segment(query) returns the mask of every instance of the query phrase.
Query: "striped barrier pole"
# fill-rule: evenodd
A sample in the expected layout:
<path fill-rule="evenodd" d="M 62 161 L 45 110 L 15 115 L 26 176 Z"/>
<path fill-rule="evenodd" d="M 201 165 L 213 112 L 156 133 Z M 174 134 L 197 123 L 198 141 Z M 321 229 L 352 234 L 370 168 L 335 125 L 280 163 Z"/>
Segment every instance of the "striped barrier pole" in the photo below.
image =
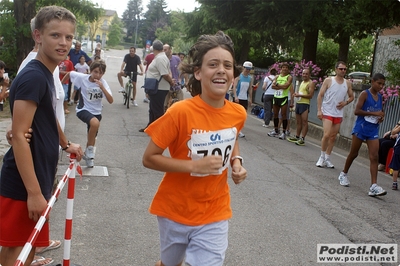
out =
<path fill-rule="evenodd" d="M 78 172 L 82 177 L 82 170 L 79 164 L 73 163 L 75 164 L 70 164 L 70 169 L 72 166 L 71 173 L 68 179 L 67 202 L 66 215 L 65 230 L 64 243 L 64 247 L 63 266 L 70 266 L 70 251 L 71 247 L 72 229 L 73 207 L 74 196 L 75 186 L 75 171 L 79 171 Z M 74 157 L 75 159 L 75 155 L 74 153 Z"/>
<path fill-rule="evenodd" d="M 41 229 L 46 221 L 46 218 L 50 212 L 63 188 L 67 180 L 69 175 L 71 175 L 72 169 L 78 169 L 81 171 L 80 165 L 78 168 L 76 166 L 76 154 L 70 154 L 70 163 L 69 167 L 64 175 L 58 184 L 57 187 L 49 201 L 46 208 L 42 213 L 42 214 L 34 228 L 31 234 L 19 255 L 14 265 L 15 266 L 23 266 L 33 246 L 33 244 L 36 240 Z M 75 177 L 75 170 L 73 174 Z"/>

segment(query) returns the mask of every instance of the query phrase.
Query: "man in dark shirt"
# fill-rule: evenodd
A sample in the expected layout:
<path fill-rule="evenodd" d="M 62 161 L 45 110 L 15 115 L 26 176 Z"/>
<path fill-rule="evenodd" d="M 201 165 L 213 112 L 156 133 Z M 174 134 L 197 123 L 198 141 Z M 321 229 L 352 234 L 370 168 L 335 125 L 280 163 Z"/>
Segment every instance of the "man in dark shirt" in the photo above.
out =
<path fill-rule="evenodd" d="M 132 79 L 133 88 L 132 91 L 132 98 L 131 98 L 133 106 L 138 106 L 135 99 L 136 95 L 136 90 L 137 74 L 137 66 L 139 66 L 141 73 L 140 71 L 139 75 L 143 75 L 143 67 L 141 63 L 140 57 L 136 54 L 136 48 L 134 47 L 130 47 L 129 54 L 126 54 L 122 63 L 120 72 L 117 74 L 119 83 L 121 87 L 122 88 L 118 91 L 120 92 L 124 92 L 125 90 L 123 84 L 122 76 L 123 77 L 131 76 L 130 75 L 130 73 L 133 72 Z"/>
<path fill-rule="evenodd" d="M 78 62 L 79 64 L 79 59 L 82 55 L 85 57 L 85 61 L 90 67 L 90 65 L 92 62 L 91 58 L 82 50 L 81 49 L 81 44 L 78 40 L 75 44 L 75 48 L 71 48 L 69 54 L 70 60 L 73 64 L 74 67 Z M 68 85 L 67 101 L 70 102 L 71 88 L 71 81 Z M 76 93 L 75 96 L 76 99 L 72 99 L 71 103 L 72 102 L 73 104 L 73 101 L 77 102 L 79 97 L 79 93 Z"/>

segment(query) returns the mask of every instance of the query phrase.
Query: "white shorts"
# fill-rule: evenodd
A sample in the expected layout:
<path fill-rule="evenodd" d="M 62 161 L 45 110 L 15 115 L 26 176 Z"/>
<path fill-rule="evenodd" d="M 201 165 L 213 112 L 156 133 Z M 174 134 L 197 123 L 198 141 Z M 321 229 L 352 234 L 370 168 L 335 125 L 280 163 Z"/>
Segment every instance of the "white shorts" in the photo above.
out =
<path fill-rule="evenodd" d="M 199 226 L 189 226 L 177 223 L 169 219 L 157 216 L 159 228 L 160 238 L 161 261 L 166 266 L 175 266 L 182 262 L 186 256 L 185 264 L 192 266 L 214 266 L 223 265 L 225 254 L 228 244 L 228 220 L 213 223 Z"/>

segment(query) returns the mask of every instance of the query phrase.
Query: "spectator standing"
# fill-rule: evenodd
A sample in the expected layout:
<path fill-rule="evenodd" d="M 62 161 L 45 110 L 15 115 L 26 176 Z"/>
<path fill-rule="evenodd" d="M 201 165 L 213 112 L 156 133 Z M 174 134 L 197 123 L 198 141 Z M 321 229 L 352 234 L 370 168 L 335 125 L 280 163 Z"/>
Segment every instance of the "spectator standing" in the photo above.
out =
<path fill-rule="evenodd" d="M 253 79 L 251 75 L 250 74 L 251 69 L 253 68 L 253 64 L 249 61 L 245 61 L 243 64 L 243 68 L 242 72 L 239 76 L 235 78 L 233 87 L 234 101 L 234 102 L 238 103 L 243 106 L 246 111 L 247 111 L 249 105 L 250 107 L 252 103 L 252 95 L 253 89 L 251 85 L 253 84 Z M 242 138 L 246 136 L 240 131 L 238 136 Z"/>
<path fill-rule="evenodd" d="M 398 185 L 397 181 L 399 173 L 400 167 L 400 133 L 400 126 L 396 126 L 392 131 L 391 134 L 396 135 L 397 135 L 395 145 L 394 143 L 393 149 L 394 147 L 393 155 L 392 159 L 389 165 L 390 168 L 393 169 L 392 178 L 393 181 L 392 186 L 392 190 L 398 190 Z"/>
<path fill-rule="evenodd" d="M 182 88 L 179 83 L 179 79 L 180 75 L 179 70 L 178 68 L 181 62 L 180 58 L 176 55 L 173 55 L 171 46 L 167 44 L 163 44 L 163 51 L 170 61 L 170 67 L 171 75 L 173 82 L 174 85 L 170 87 L 170 89 L 165 99 L 164 106 L 165 109 L 167 109 L 169 105 L 169 101 L 174 93 L 176 94 L 176 98 L 180 101 L 181 100 L 183 100 L 183 95 Z"/>
<path fill-rule="evenodd" d="M 150 46 L 149 51 L 150 53 L 146 55 L 145 60 L 144 58 L 143 64 L 145 67 L 145 73 L 147 72 L 148 68 L 149 64 L 150 65 L 154 58 L 153 47 L 154 46 Z M 148 103 L 149 103 L 149 98 L 147 94 L 146 94 L 144 99 L 143 102 Z"/>
<path fill-rule="evenodd" d="M 92 62 L 91 58 L 81 49 L 81 42 L 77 41 L 75 44 L 75 47 L 71 49 L 68 55 L 69 55 L 70 59 L 74 66 L 79 63 L 79 60 L 82 55 L 85 57 L 85 63 L 86 61 L 87 65 L 90 65 Z M 70 100 L 70 104 L 74 104 L 73 103 L 78 101 L 78 99 L 79 94 L 75 94 L 77 93 L 73 94 L 78 98 L 69 98 L 67 99 Z M 68 92 L 68 97 L 71 95 L 72 85 L 72 83 L 69 83 Z"/>
<path fill-rule="evenodd" d="M 370 167 L 371 185 L 368 194 L 370 196 L 381 196 L 386 195 L 387 192 L 381 187 L 377 185 L 378 162 L 379 136 L 379 125 L 384 119 L 384 113 L 382 107 L 382 95 L 379 93 L 383 88 L 385 84 L 385 76 L 377 72 L 372 78 L 371 87 L 367 90 L 362 91 L 356 104 L 355 112 L 354 112 L 357 117 L 352 133 L 352 140 L 349 154 L 346 159 L 345 165 L 343 170 L 338 177 L 340 185 L 345 186 L 349 186 L 350 183 L 347 175 L 352 163 L 357 156 L 362 143 L 365 141 L 367 144 L 370 162 Z"/>
<path fill-rule="evenodd" d="M 303 81 L 300 85 L 298 93 L 294 93 L 292 97 L 299 97 L 301 98 L 297 101 L 295 110 L 297 127 L 296 128 L 296 136 L 288 138 L 288 141 L 296 143 L 298 145 L 305 146 L 305 138 L 308 131 L 308 117 L 310 106 L 310 100 L 314 96 L 315 84 L 310 78 L 311 77 L 309 68 L 307 68 L 302 70 L 302 77 Z"/>
<path fill-rule="evenodd" d="M 352 83 L 344 78 L 346 73 L 347 68 L 346 63 L 342 61 L 338 61 L 335 66 L 336 77 L 326 78 L 323 83 L 319 92 L 317 100 L 317 115 L 320 120 L 322 120 L 323 126 L 323 136 L 321 140 L 321 154 L 316 164 L 317 167 L 323 167 L 334 168 L 334 166 L 330 160 L 330 155 L 333 149 L 335 140 L 340 128 L 340 124 L 342 123 L 344 107 L 346 106 L 354 100 L 354 95 L 352 89 Z M 349 98 L 346 100 L 346 95 Z"/>
<path fill-rule="evenodd" d="M 282 63 L 281 67 L 281 71 L 279 75 L 275 79 L 273 82 L 272 87 L 275 90 L 273 102 L 274 122 L 274 130 L 268 133 L 268 136 L 275 137 L 279 136 L 280 139 L 285 139 L 288 128 L 288 111 L 289 113 L 288 106 L 293 107 L 293 100 L 294 100 L 292 96 L 293 92 L 292 81 L 292 77 L 289 73 L 289 65 L 286 63 Z M 280 135 L 279 128 L 279 112 L 282 118 L 282 123 L 283 131 Z M 289 93 L 291 97 L 289 101 L 289 99 Z"/>
<path fill-rule="evenodd" d="M 132 96 L 131 101 L 134 106 L 138 106 L 138 105 L 135 99 L 136 95 L 136 88 L 137 76 L 138 72 L 137 67 L 139 66 L 141 73 L 140 71 L 139 75 L 143 75 L 143 68 L 142 66 L 140 57 L 136 54 L 136 48 L 132 46 L 129 50 L 129 54 L 126 54 L 121 65 L 121 67 L 120 71 L 117 75 L 118 79 L 118 81 L 121 87 L 119 91 L 121 93 L 125 92 L 125 89 L 124 89 L 122 77 L 126 77 L 131 75 L 131 72 L 133 72 L 132 81 L 133 88 L 132 89 Z M 130 97 L 130 95 L 127 96 Z"/>
<path fill-rule="evenodd" d="M 138 132 L 143 132 L 148 126 L 159 118 L 163 115 L 165 111 L 164 104 L 165 99 L 169 91 L 171 86 L 174 84 L 171 76 L 170 75 L 170 61 L 163 50 L 163 43 L 156 39 L 153 43 L 153 52 L 155 56 L 146 73 L 146 77 L 155 79 L 160 80 L 157 93 L 149 96 L 150 100 L 149 107 L 149 120 L 148 124 L 145 128 L 141 128 Z"/>
<path fill-rule="evenodd" d="M 267 128 L 268 128 L 273 115 L 272 116 L 272 112 L 273 100 L 275 91 L 272 87 L 272 82 L 274 81 L 277 71 L 273 67 L 270 71 L 269 75 L 267 75 L 264 79 L 262 88 L 264 92 L 263 95 L 264 115 L 264 122 L 263 126 Z"/>
<path fill-rule="evenodd" d="M 3 102 L 8 96 L 8 92 L 10 81 L 8 75 L 5 75 L 5 70 L 6 64 L 2 61 L 0 59 L 0 102 Z M 1 112 L 2 110 L 2 109 L 0 110 Z"/>
<path fill-rule="evenodd" d="M 60 62 L 59 67 L 59 80 L 61 81 L 65 75 L 67 73 L 74 70 L 74 67 L 68 56 L 64 60 Z M 69 78 L 62 83 L 62 84 L 64 92 L 64 103 L 63 101 L 64 110 L 65 114 L 69 114 L 68 105 L 68 86 L 70 82 Z"/>

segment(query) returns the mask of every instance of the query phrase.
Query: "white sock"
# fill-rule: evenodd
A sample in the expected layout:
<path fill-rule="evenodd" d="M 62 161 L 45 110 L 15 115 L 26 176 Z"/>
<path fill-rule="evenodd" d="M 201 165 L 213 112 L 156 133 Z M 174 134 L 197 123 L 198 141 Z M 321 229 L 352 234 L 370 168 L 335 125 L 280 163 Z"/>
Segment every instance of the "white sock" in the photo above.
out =
<path fill-rule="evenodd" d="M 325 152 L 323 151 L 321 151 L 321 157 L 325 158 Z"/>
<path fill-rule="evenodd" d="M 329 160 L 330 156 L 331 155 L 325 154 L 325 160 Z"/>

